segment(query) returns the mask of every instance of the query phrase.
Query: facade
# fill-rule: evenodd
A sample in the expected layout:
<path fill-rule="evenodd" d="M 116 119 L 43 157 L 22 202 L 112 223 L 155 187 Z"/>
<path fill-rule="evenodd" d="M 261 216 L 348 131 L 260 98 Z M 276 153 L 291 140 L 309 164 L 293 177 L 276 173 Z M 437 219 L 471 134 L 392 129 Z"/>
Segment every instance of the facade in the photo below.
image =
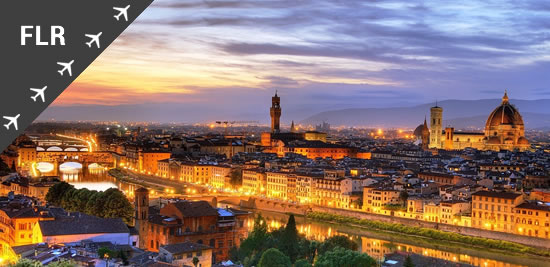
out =
<path fill-rule="evenodd" d="M 266 193 L 267 197 L 283 200 L 289 200 L 289 191 L 292 191 L 292 180 L 294 180 L 294 194 L 295 196 L 296 175 L 292 173 L 282 172 L 266 172 L 266 183 L 267 189 Z"/>
<path fill-rule="evenodd" d="M 395 205 L 401 202 L 399 198 L 400 192 L 391 188 L 379 187 L 375 185 L 364 187 L 363 196 L 363 209 L 368 212 L 376 213 L 380 213 L 386 205 Z"/>
<path fill-rule="evenodd" d="M 189 242 L 182 242 L 184 243 L 179 243 L 161 246 L 159 250 L 159 257 L 164 261 L 173 264 L 177 266 L 195 266 L 193 263 L 193 259 L 196 258 L 198 259 L 197 267 L 212 267 L 212 247 L 202 244 L 195 243 Z"/>
<path fill-rule="evenodd" d="M 440 107 L 436 105 L 430 109 L 430 137 L 429 148 L 441 149 L 441 144 L 442 144 L 441 140 L 442 126 L 442 117 L 443 109 Z"/>
<path fill-rule="evenodd" d="M 442 130 L 443 109 L 437 105 L 431 108 L 430 129 L 430 141 L 429 148 L 452 150 L 469 148 L 475 148 L 481 150 L 492 150 L 496 151 L 505 150 L 516 150 L 524 151 L 530 148 L 529 142 L 525 136 L 525 128 L 523 119 L 516 107 L 509 103 L 509 99 L 505 91 L 501 104 L 492 111 L 486 122 L 484 132 L 469 132 L 457 131 L 452 127 L 448 127 Z"/>
<path fill-rule="evenodd" d="M 248 233 L 247 223 L 249 216 L 248 212 L 231 209 L 219 209 L 212 207 L 207 201 L 189 201 L 181 200 L 165 204 L 158 210 L 153 213 L 154 209 L 149 209 L 148 198 L 145 198 L 145 190 L 139 189 L 135 192 L 137 200 L 139 194 L 141 201 L 136 202 L 136 210 L 142 213 L 136 212 L 136 221 L 139 225 L 138 229 L 140 236 L 140 248 L 155 252 L 159 252 L 161 247 L 185 242 L 189 242 L 206 245 L 212 248 L 212 257 L 217 261 L 229 259 L 229 251 L 232 247 L 237 246 L 247 237 Z M 143 214 L 148 216 L 147 220 L 142 219 Z"/>
<path fill-rule="evenodd" d="M 215 188 L 222 189 L 220 188 L 225 188 L 226 184 L 226 177 L 230 176 L 232 169 L 230 166 L 226 165 L 213 165 L 211 168 L 211 178 L 209 184 L 210 184 Z"/>
<path fill-rule="evenodd" d="M 532 203 L 526 202 L 519 205 L 514 209 L 516 217 L 515 222 L 514 233 L 520 235 L 532 236 L 549 239 L 550 237 L 550 206 L 544 205 L 539 205 L 535 202 Z"/>
<path fill-rule="evenodd" d="M 514 212 L 514 208 L 523 202 L 523 196 L 520 194 L 505 192 L 481 191 L 472 194 L 472 227 L 477 228 L 512 233 L 514 232 L 513 226 L 516 215 Z"/>
<path fill-rule="evenodd" d="M 267 186 L 267 176 L 265 172 L 261 169 L 257 168 L 251 169 L 242 169 L 242 184 L 243 192 L 247 192 L 253 194 L 265 194 Z"/>

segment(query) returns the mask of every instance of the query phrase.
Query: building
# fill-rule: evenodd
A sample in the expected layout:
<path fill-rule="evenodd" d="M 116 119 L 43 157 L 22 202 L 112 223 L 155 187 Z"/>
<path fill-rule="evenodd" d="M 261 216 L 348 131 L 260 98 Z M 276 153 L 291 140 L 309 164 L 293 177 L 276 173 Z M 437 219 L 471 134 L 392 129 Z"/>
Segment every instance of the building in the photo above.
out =
<path fill-rule="evenodd" d="M 296 196 L 296 188 L 295 190 L 296 182 L 296 174 L 285 172 L 266 172 L 266 189 L 267 187 L 266 193 L 267 197 L 272 198 L 283 200 L 290 200 L 291 195 Z M 291 186 L 294 185 L 294 188 Z"/>
<path fill-rule="evenodd" d="M 158 175 L 158 162 L 162 160 L 168 159 L 171 157 L 171 153 L 163 151 L 152 150 L 150 151 L 143 151 L 141 155 L 141 159 L 142 163 L 141 164 L 142 168 L 143 169 L 139 170 L 150 175 L 153 174 Z"/>
<path fill-rule="evenodd" d="M 535 202 L 524 202 L 516 207 L 514 210 L 516 216 L 515 221 L 514 234 L 538 237 L 547 239 L 550 238 L 550 206 L 542 204 L 538 204 Z"/>
<path fill-rule="evenodd" d="M 242 184 L 243 192 L 253 194 L 265 194 L 267 186 L 267 174 L 262 169 L 258 168 L 253 168 L 249 169 L 242 169 Z"/>
<path fill-rule="evenodd" d="M 45 208 L 28 205 L 13 204 L 0 209 L 0 243 L 7 244 L 10 246 L 18 246 L 32 244 L 33 243 L 33 229 L 39 221 L 54 220 L 54 217 Z"/>
<path fill-rule="evenodd" d="M 130 231 L 124 222 L 119 218 L 101 218 L 80 213 L 75 215 L 62 218 L 57 218 L 54 220 L 49 220 L 39 221 L 33 228 L 32 233 L 32 243 L 39 243 L 56 244 L 78 242 L 85 240 L 89 240 L 95 242 L 110 242 L 114 244 L 131 245 Z"/>
<path fill-rule="evenodd" d="M 230 166 L 226 165 L 215 165 L 211 166 L 211 178 L 209 182 L 214 188 L 222 189 L 230 185 L 226 184 L 226 178 L 230 176 L 232 169 Z"/>
<path fill-rule="evenodd" d="M 436 106 L 432 107 L 430 110 L 430 137 L 429 148 L 433 148 L 438 149 L 442 148 L 441 136 L 442 130 L 442 117 L 443 109 L 436 104 Z"/>
<path fill-rule="evenodd" d="M 514 212 L 514 208 L 523 202 L 523 195 L 509 192 L 479 191 L 472 195 L 472 227 L 477 228 L 504 232 L 513 233 L 514 220 L 516 215 Z"/>
<path fill-rule="evenodd" d="M 270 109 L 271 123 L 271 133 L 276 133 L 280 132 L 280 121 L 281 113 L 280 98 L 277 94 L 277 91 L 276 93 L 272 98 L 272 105 Z"/>
<path fill-rule="evenodd" d="M 179 243 L 161 246 L 159 250 L 159 257 L 162 261 L 180 266 L 195 266 L 193 262 L 194 258 L 198 259 L 197 267 L 212 267 L 212 247 L 202 244 L 195 243 L 189 242 L 182 242 L 184 243 Z"/>
<path fill-rule="evenodd" d="M 375 184 L 373 185 L 364 187 L 363 196 L 363 210 L 374 213 L 381 213 L 386 205 L 396 205 L 401 203 L 400 197 L 400 191 L 396 190 L 392 188 L 384 187 L 380 187 Z"/>
<path fill-rule="evenodd" d="M 442 129 L 443 109 L 437 105 L 431 108 L 430 129 L 430 143 L 429 148 L 438 149 L 455 150 L 469 148 L 475 148 L 481 150 L 492 150 L 496 151 L 505 150 L 516 150 L 524 151 L 530 148 L 529 142 L 525 136 L 525 128 L 523 119 L 516 107 L 509 103 L 509 99 L 505 91 L 501 104 L 492 111 L 486 122 L 484 132 L 469 132 L 457 131 L 452 127 L 446 127 L 445 130 Z"/>
<path fill-rule="evenodd" d="M 344 193 L 344 184 L 345 178 L 341 177 L 320 177 L 313 180 L 313 188 L 312 192 L 313 198 L 313 203 L 317 205 L 330 207 L 341 208 L 349 208 L 351 200 L 351 193 Z"/>
<path fill-rule="evenodd" d="M 140 216 L 136 220 L 140 238 L 140 248 L 155 252 L 159 252 L 161 247 L 185 242 L 189 242 L 207 245 L 212 248 L 212 254 L 215 261 L 225 260 L 229 258 L 229 251 L 232 247 L 240 245 L 240 242 L 247 238 L 248 232 L 247 222 L 250 214 L 248 212 L 231 209 L 219 209 L 212 207 L 207 201 L 189 201 L 183 200 L 171 201 L 163 205 L 158 209 L 149 208 L 149 205 L 146 190 L 139 189 L 135 191 L 136 199 L 140 196 L 136 203 L 136 216 Z M 143 216 L 147 216 L 147 219 L 143 220 Z"/>

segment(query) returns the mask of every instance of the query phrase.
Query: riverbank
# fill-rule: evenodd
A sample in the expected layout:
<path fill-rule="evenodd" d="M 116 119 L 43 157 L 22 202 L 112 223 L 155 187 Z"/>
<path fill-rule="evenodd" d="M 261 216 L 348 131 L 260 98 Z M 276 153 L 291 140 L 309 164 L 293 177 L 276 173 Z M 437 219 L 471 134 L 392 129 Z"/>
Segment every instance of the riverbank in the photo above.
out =
<path fill-rule="evenodd" d="M 353 227 L 364 228 L 370 230 L 375 230 L 391 232 L 412 236 L 427 238 L 442 241 L 459 243 L 468 245 L 505 251 L 524 254 L 529 254 L 546 257 L 550 257 L 550 250 L 541 249 L 507 241 L 498 240 L 479 237 L 467 236 L 456 233 L 418 227 L 408 226 L 401 224 L 391 223 L 361 219 L 350 217 L 319 212 L 309 212 L 306 217 L 309 219 L 321 222 L 328 222 Z"/>
<path fill-rule="evenodd" d="M 138 181 L 135 179 L 130 178 L 129 176 L 118 169 L 110 169 L 107 174 L 125 183 L 137 185 L 142 186 L 148 188 L 154 188 L 152 189 L 162 192 L 164 189 L 166 187 L 158 184 L 152 183 L 145 181 Z"/>
<path fill-rule="evenodd" d="M 383 259 L 386 254 L 396 253 L 412 253 L 457 262 L 469 264 L 476 266 L 540 267 L 544 267 L 548 266 L 548 257 L 536 256 L 530 254 L 522 253 L 503 252 L 502 250 L 477 247 L 456 242 L 445 241 L 393 232 L 358 227 L 329 221 L 321 221 L 307 218 L 306 216 L 295 215 L 297 225 L 308 238 L 318 240 L 322 240 L 333 235 L 345 235 L 358 243 L 360 251 L 364 252 L 377 259 Z M 276 220 L 283 228 L 290 214 L 277 212 L 260 210 L 248 210 L 256 214 L 261 214 L 267 221 L 269 226 L 271 221 Z"/>

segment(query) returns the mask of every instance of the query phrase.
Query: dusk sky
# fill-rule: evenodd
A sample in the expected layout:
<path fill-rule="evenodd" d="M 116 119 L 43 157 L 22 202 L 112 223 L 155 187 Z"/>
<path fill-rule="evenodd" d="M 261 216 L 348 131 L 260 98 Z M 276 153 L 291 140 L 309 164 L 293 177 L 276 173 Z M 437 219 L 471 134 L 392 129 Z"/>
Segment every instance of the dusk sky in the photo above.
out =
<path fill-rule="evenodd" d="M 277 89 L 282 97 L 283 120 L 300 120 L 319 111 L 355 107 L 386 107 L 412 105 L 447 99 L 498 99 L 506 88 L 512 99 L 550 99 L 550 1 L 423 1 L 293 0 L 271 1 L 267 0 L 189 1 L 156 0 L 55 102 L 52 106 L 97 105 L 127 105 L 144 104 L 161 111 L 163 107 L 181 107 L 182 121 L 191 122 L 215 119 L 268 118 L 270 97 Z"/>

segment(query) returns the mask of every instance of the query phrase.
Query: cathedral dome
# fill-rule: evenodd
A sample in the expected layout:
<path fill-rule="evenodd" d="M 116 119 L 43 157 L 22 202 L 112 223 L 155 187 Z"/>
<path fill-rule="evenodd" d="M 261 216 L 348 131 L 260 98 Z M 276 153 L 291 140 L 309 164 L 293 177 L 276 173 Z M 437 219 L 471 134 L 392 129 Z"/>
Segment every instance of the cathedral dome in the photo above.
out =
<path fill-rule="evenodd" d="M 524 137 L 520 137 L 518 140 L 518 144 L 523 145 L 529 145 L 529 141 Z"/>
<path fill-rule="evenodd" d="M 486 123 L 486 127 L 494 126 L 498 126 L 503 124 L 519 126 L 524 124 L 522 117 L 514 106 L 509 103 L 507 94 L 507 93 L 503 96 L 501 105 L 496 108 L 490 115 Z"/>
<path fill-rule="evenodd" d="M 417 127 L 416 128 L 413 133 L 417 138 L 421 138 L 422 136 L 423 124 L 421 124 Z"/>
<path fill-rule="evenodd" d="M 489 144 L 500 144 L 500 141 L 498 137 L 492 136 L 494 137 L 490 137 L 487 142 Z"/>

